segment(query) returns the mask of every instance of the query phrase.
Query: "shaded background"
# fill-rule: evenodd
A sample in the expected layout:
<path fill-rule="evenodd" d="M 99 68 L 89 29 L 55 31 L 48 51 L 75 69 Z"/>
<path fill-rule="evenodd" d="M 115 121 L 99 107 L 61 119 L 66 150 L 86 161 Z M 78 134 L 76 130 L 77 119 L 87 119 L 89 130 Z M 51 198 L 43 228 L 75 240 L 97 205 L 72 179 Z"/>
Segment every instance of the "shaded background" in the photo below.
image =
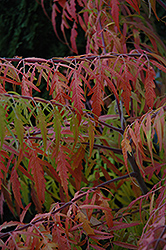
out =
<path fill-rule="evenodd" d="M 46 17 L 40 4 L 39 4 L 34 0 L 0 0 L 0 57 L 11 57 L 15 56 L 30 57 L 40 57 L 48 59 L 54 56 L 66 56 L 71 55 L 71 51 L 66 45 L 59 41 L 55 34 L 53 30 L 51 21 Z M 85 53 L 85 38 L 84 33 L 82 30 L 79 34 L 78 42 L 79 52 L 81 54 Z M 51 10 L 50 1 L 45 1 L 48 14 L 51 16 Z M 59 21 L 60 24 L 60 18 Z"/>

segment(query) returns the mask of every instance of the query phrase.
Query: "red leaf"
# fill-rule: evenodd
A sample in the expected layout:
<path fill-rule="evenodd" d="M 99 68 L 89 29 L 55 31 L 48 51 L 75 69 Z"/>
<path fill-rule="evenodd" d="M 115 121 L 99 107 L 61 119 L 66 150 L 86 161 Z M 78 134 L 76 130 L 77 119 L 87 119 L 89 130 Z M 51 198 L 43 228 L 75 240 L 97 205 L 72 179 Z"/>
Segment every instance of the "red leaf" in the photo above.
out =
<path fill-rule="evenodd" d="M 35 153 L 32 153 L 32 155 L 29 161 L 28 170 L 29 172 L 31 168 L 31 170 L 34 178 L 35 185 L 37 192 L 38 197 L 40 201 L 40 202 L 44 203 L 45 201 L 45 183 L 44 172 L 42 167 L 39 161 L 37 155 L 36 157 Z"/>
<path fill-rule="evenodd" d="M 6 92 L 2 85 L 0 83 L 0 92 L 1 94 L 5 94 Z"/>
<path fill-rule="evenodd" d="M 59 36 L 57 32 L 56 25 L 56 15 L 57 17 L 56 8 L 56 4 L 55 2 L 52 6 L 52 16 L 51 16 L 53 28 L 55 33 L 59 40 L 60 40 Z"/>
<path fill-rule="evenodd" d="M 153 108 L 154 100 L 156 97 L 155 91 L 154 90 L 155 86 L 154 81 L 155 77 L 155 73 L 152 67 L 149 67 L 146 74 L 145 83 L 145 96 L 147 103 L 147 104 L 151 109 Z"/>
<path fill-rule="evenodd" d="M 119 1 L 117 0 L 113 0 L 111 1 L 112 7 L 111 12 L 113 20 L 114 20 L 117 27 L 120 32 L 119 21 Z"/>
<path fill-rule="evenodd" d="M 54 223 L 53 229 L 52 230 L 52 234 L 53 242 L 55 242 L 58 246 L 54 249 L 60 249 L 67 250 L 71 249 L 69 242 L 67 239 L 64 229 L 59 226 L 59 223 Z"/>
<path fill-rule="evenodd" d="M 119 101 L 119 97 L 116 89 L 113 83 L 107 76 L 103 75 L 103 76 L 105 79 L 108 85 L 111 89 L 117 99 L 118 103 Z"/>
<path fill-rule="evenodd" d="M 113 245 L 114 244 L 123 248 L 124 249 L 125 248 L 134 250 L 135 248 L 137 250 L 139 248 L 136 246 L 128 243 L 116 241 L 113 241 Z"/>
<path fill-rule="evenodd" d="M 159 69 L 166 73 L 166 67 L 159 63 L 153 60 L 151 60 L 149 61 Z M 163 59 L 164 59 L 164 58 L 163 57 Z"/>
<path fill-rule="evenodd" d="M 28 210 L 31 205 L 31 203 L 29 203 L 23 210 L 20 216 L 20 222 L 23 222 L 25 216 Z"/>
<path fill-rule="evenodd" d="M 74 72 L 73 77 L 71 84 L 72 94 L 72 102 L 74 103 L 74 107 L 76 108 L 79 121 L 80 121 L 80 116 L 83 112 L 83 110 L 82 110 L 85 106 L 83 102 L 85 102 L 84 93 L 81 87 L 82 85 L 82 83 L 77 74 L 77 72 Z"/>
<path fill-rule="evenodd" d="M 76 5 L 75 0 L 70 0 L 70 7 L 69 11 L 72 18 L 76 21 L 77 21 L 76 10 Z"/>
<path fill-rule="evenodd" d="M 71 45 L 74 53 L 78 54 L 76 43 L 76 38 L 78 34 L 76 30 L 77 26 L 75 21 L 71 31 L 71 36 L 70 41 L 71 39 Z"/>
<path fill-rule="evenodd" d="M 62 186 L 68 198 L 68 181 L 67 181 L 69 177 L 68 176 L 68 166 L 70 169 L 70 166 L 68 162 L 67 161 L 67 156 L 64 152 L 62 147 L 61 147 L 59 152 L 58 155 L 56 162 L 57 162 L 57 170 L 59 173 L 59 174 L 61 181 Z"/>
<path fill-rule="evenodd" d="M 123 84 L 122 88 L 123 88 L 122 96 L 123 98 L 124 105 L 129 116 L 130 116 L 129 107 L 130 100 L 131 94 L 131 87 L 129 82 L 126 82 L 126 84 Z"/>
<path fill-rule="evenodd" d="M 13 168 L 12 170 L 11 177 L 12 188 L 14 196 L 14 197 L 16 201 L 20 207 L 20 208 L 24 208 L 23 207 L 21 200 L 21 196 L 20 191 L 21 187 L 18 176 L 16 169 Z"/>
<path fill-rule="evenodd" d="M 87 28 L 83 20 L 82 21 L 82 17 L 79 15 L 78 14 L 79 23 L 81 26 L 81 27 L 84 31 L 85 33 L 87 29 Z"/>
<path fill-rule="evenodd" d="M 95 115 L 95 119 L 100 116 L 102 108 L 101 108 L 104 104 L 102 97 L 103 99 L 103 86 L 99 78 L 96 78 L 96 82 L 95 85 L 89 93 L 88 95 L 89 95 L 93 94 L 91 99 L 92 101 L 92 110 Z"/>
<path fill-rule="evenodd" d="M 140 14 L 139 5 L 138 6 L 139 1 L 137 0 L 126 0 L 126 2 L 128 2 L 134 9 L 136 11 Z"/>

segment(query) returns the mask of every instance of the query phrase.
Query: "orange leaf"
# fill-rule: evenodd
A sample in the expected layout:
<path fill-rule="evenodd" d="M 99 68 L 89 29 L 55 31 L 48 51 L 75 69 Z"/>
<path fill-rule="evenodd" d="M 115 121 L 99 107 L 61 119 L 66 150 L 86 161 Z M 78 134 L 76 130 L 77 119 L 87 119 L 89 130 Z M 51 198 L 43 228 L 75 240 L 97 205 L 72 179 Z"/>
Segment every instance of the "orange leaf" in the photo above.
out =
<path fill-rule="evenodd" d="M 99 200 L 102 202 L 100 204 L 103 208 L 102 209 L 105 215 L 107 224 L 109 228 L 112 228 L 113 226 L 113 220 L 112 209 L 110 207 L 108 202 L 105 197 L 101 196 L 100 196 Z"/>
<path fill-rule="evenodd" d="M 84 216 L 84 212 L 83 214 L 79 209 L 76 216 L 76 219 L 80 220 L 78 221 L 82 223 L 83 223 L 82 226 L 85 232 L 89 235 L 95 235 L 94 230 L 91 228 L 90 223 L 87 219 L 85 214 Z"/>
<path fill-rule="evenodd" d="M 128 169 L 127 162 L 127 153 L 131 153 L 132 151 L 130 143 L 130 140 L 126 138 L 124 138 L 121 143 L 123 156 L 124 158 L 125 164 Z"/>
<path fill-rule="evenodd" d="M 159 17 L 157 16 L 156 9 L 156 0 L 150 0 L 151 6 L 152 9 L 158 21 L 159 21 Z"/>

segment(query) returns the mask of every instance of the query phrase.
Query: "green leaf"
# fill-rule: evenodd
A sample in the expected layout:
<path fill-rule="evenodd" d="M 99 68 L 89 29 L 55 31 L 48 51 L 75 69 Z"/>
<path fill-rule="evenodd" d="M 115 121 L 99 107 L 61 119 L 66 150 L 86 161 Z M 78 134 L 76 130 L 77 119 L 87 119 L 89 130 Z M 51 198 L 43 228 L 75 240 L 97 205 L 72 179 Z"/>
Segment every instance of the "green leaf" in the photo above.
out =
<path fill-rule="evenodd" d="M 6 127 L 5 120 L 6 120 L 4 112 L 3 106 L 0 106 L 0 136 L 1 144 L 0 146 L 1 150 L 4 142 Z"/>
<path fill-rule="evenodd" d="M 23 123 L 19 116 L 19 114 L 16 110 L 16 114 L 14 118 L 14 122 L 16 134 L 17 136 L 22 149 L 23 149 L 23 144 L 24 132 L 24 128 Z"/>
<path fill-rule="evenodd" d="M 41 131 L 42 139 L 43 137 L 44 152 L 46 152 L 47 142 L 47 125 L 44 113 L 43 112 L 39 106 L 38 111 L 38 118 L 37 116 L 38 122 L 38 126 Z"/>
<path fill-rule="evenodd" d="M 61 135 L 61 118 L 59 112 L 55 109 L 54 108 L 54 113 L 53 126 L 55 134 L 56 143 L 55 152 L 53 154 L 55 158 L 58 154 L 59 147 L 60 143 Z"/>

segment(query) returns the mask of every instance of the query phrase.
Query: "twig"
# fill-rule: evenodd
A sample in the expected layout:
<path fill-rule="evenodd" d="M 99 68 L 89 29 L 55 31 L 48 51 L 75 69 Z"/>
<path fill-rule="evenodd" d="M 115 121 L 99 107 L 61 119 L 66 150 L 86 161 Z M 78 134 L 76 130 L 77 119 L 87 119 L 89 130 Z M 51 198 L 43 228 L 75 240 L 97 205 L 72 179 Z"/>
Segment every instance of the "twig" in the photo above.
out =
<path fill-rule="evenodd" d="M 93 148 L 98 149 L 104 149 L 112 151 L 117 154 L 122 154 L 122 150 L 117 148 L 114 148 L 107 146 L 96 144 L 94 144 Z M 82 144 L 89 145 L 89 142 L 82 142 Z"/>
<path fill-rule="evenodd" d="M 79 200 L 88 194 L 86 193 L 89 192 L 93 192 L 97 189 L 114 182 L 131 177 L 136 177 L 138 173 L 132 172 L 126 175 L 115 178 L 100 184 L 96 186 L 91 188 L 86 192 L 84 192 L 79 195 L 75 198 L 74 198 L 70 201 L 66 203 L 52 212 L 51 213 L 50 215 L 53 215 L 59 212 L 65 208 L 69 206 L 78 200 Z M 12 230 L 8 232 L 4 233 L 0 233 L 0 239 L 5 238 L 3 237 L 8 237 L 13 232 L 19 232 L 23 230 L 36 224 L 37 223 L 46 221 L 46 218 L 41 218 L 19 227 L 14 230 Z"/>
<path fill-rule="evenodd" d="M 113 53 L 114 54 L 99 55 L 92 55 L 84 56 L 86 55 L 72 57 L 68 57 L 64 58 L 58 57 L 59 58 L 54 57 L 50 59 L 34 58 L 36 57 L 26 58 L 0 58 L 2 60 L 8 61 L 11 62 L 20 62 L 22 61 L 30 63 L 52 63 L 69 62 L 75 61 L 77 62 L 87 60 L 93 60 L 97 58 L 101 60 L 104 59 L 115 58 L 120 56 L 125 57 L 139 57 L 143 54 L 141 53 L 134 53 L 130 54 L 130 53 L 123 54 Z M 151 53 L 147 53 L 144 55 L 148 56 L 149 59 L 154 59 L 152 60 L 158 61 Z M 162 63 L 161 61 L 160 63 Z"/>

